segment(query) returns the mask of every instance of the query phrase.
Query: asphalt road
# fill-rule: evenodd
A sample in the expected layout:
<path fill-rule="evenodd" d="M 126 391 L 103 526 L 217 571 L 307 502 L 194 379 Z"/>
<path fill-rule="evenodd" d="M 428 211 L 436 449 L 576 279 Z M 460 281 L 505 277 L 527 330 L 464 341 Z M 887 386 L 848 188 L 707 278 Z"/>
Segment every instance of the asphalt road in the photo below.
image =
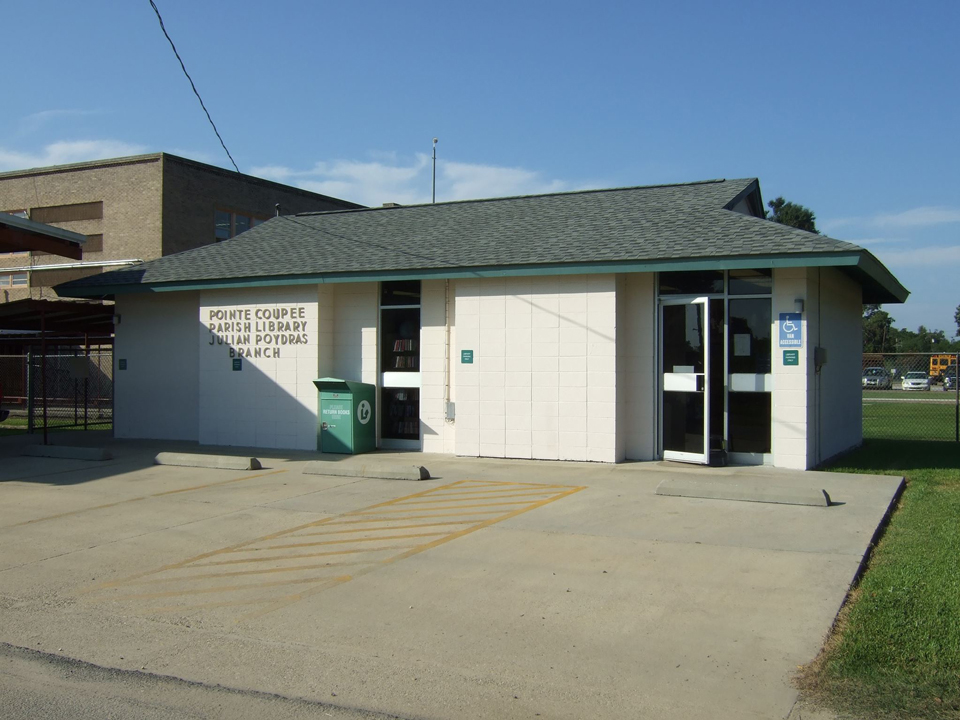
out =
<path fill-rule="evenodd" d="M 340 720 L 384 720 L 397 717 L 339 707 L 335 705 L 202 684 L 154 674 L 104 668 L 75 660 L 0 643 L 0 715 L 7 720 L 63 719 L 68 720 L 162 720 L 205 719 L 258 720 L 298 720 L 334 718 Z"/>

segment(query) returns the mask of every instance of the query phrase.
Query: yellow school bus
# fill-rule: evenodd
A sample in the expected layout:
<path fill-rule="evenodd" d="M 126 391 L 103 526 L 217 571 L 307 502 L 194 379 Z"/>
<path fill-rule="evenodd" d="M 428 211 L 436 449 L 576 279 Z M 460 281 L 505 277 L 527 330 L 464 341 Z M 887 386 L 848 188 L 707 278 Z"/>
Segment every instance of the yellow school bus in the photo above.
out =
<path fill-rule="evenodd" d="M 932 377 L 938 377 L 940 373 L 948 367 L 951 363 L 955 362 L 956 356 L 955 354 L 940 354 L 931 356 L 930 360 L 929 375 Z"/>

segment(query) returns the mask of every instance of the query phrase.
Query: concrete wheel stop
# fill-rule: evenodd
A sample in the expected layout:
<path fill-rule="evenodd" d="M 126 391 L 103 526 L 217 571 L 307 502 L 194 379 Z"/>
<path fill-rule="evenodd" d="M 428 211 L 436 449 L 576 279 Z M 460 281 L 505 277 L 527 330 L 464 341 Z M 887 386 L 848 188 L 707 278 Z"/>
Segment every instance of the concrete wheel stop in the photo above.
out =
<path fill-rule="evenodd" d="M 89 461 L 103 461 L 112 459 L 112 454 L 104 448 L 92 447 L 82 447 L 36 444 L 38 445 L 29 445 L 23 449 L 22 454 L 27 456 L 66 459 L 73 459 Z"/>
<path fill-rule="evenodd" d="M 245 457 L 191 453 L 161 452 L 154 459 L 154 464 L 215 469 L 240 470 L 259 470 L 263 467 L 256 457 Z"/>
<path fill-rule="evenodd" d="M 673 477 L 661 481 L 656 490 L 656 495 L 708 499 L 735 500 L 739 501 L 826 507 L 830 506 L 830 498 L 826 490 L 772 482 L 766 478 L 723 478 Z"/>
<path fill-rule="evenodd" d="M 372 479 L 405 480 L 419 481 L 430 479 L 430 474 L 426 467 L 415 465 L 398 465 L 370 464 L 363 462 L 349 462 L 356 456 L 348 455 L 330 455 L 327 459 L 310 462 L 303 469 L 303 474 L 365 478 Z"/>

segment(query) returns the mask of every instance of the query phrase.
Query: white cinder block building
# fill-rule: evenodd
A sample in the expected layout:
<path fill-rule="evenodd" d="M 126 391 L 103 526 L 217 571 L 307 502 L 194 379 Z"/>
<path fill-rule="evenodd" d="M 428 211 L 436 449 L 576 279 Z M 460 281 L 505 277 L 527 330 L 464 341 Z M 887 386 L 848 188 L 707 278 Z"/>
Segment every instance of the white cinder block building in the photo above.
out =
<path fill-rule="evenodd" d="M 730 461 L 806 469 L 861 443 L 861 304 L 903 302 L 908 292 L 869 252 L 855 245 L 766 221 L 757 179 L 745 179 L 308 214 L 274 218 L 232 240 L 59 286 L 62 295 L 116 299 L 115 433 L 118 437 L 192 440 L 207 444 L 316 449 L 318 401 L 314 378 L 330 376 L 376 384 L 378 446 L 475 456 L 610 462 L 664 458 L 703 463 Z"/>

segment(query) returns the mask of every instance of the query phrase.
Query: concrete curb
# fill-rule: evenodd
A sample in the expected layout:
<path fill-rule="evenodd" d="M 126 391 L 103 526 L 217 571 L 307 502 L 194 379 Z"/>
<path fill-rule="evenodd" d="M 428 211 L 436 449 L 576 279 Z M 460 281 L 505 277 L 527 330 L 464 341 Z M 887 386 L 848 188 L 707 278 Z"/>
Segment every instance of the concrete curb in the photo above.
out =
<path fill-rule="evenodd" d="M 256 457 L 245 457 L 168 452 L 160 452 L 154 459 L 154 464 L 215 469 L 242 470 L 259 470 L 263 467 Z"/>
<path fill-rule="evenodd" d="M 771 483 L 769 479 L 758 478 L 752 479 L 698 478 L 685 477 L 681 478 L 669 478 L 661 481 L 656 490 L 656 495 L 682 497 L 730 500 L 825 507 L 829 506 L 830 500 L 826 490 L 807 487 L 791 486 Z"/>
<path fill-rule="evenodd" d="M 64 459 L 75 459 L 89 461 L 103 461 L 112 459 L 112 454 L 104 448 L 90 447 L 81 447 L 46 445 L 29 445 L 22 450 L 22 455 L 37 457 L 42 457 Z"/>
<path fill-rule="evenodd" d="M 326 461 L 314 461 L 307 464 L 302 471 L 302 474 L 353 477 L 373 479 L 406 480 L 420 481 L 430 479 L 429 471 L 424 466 L 408 465 L 388 468 L 384 467 L 373 467 L 362 464 L 351 464 Z"/>

